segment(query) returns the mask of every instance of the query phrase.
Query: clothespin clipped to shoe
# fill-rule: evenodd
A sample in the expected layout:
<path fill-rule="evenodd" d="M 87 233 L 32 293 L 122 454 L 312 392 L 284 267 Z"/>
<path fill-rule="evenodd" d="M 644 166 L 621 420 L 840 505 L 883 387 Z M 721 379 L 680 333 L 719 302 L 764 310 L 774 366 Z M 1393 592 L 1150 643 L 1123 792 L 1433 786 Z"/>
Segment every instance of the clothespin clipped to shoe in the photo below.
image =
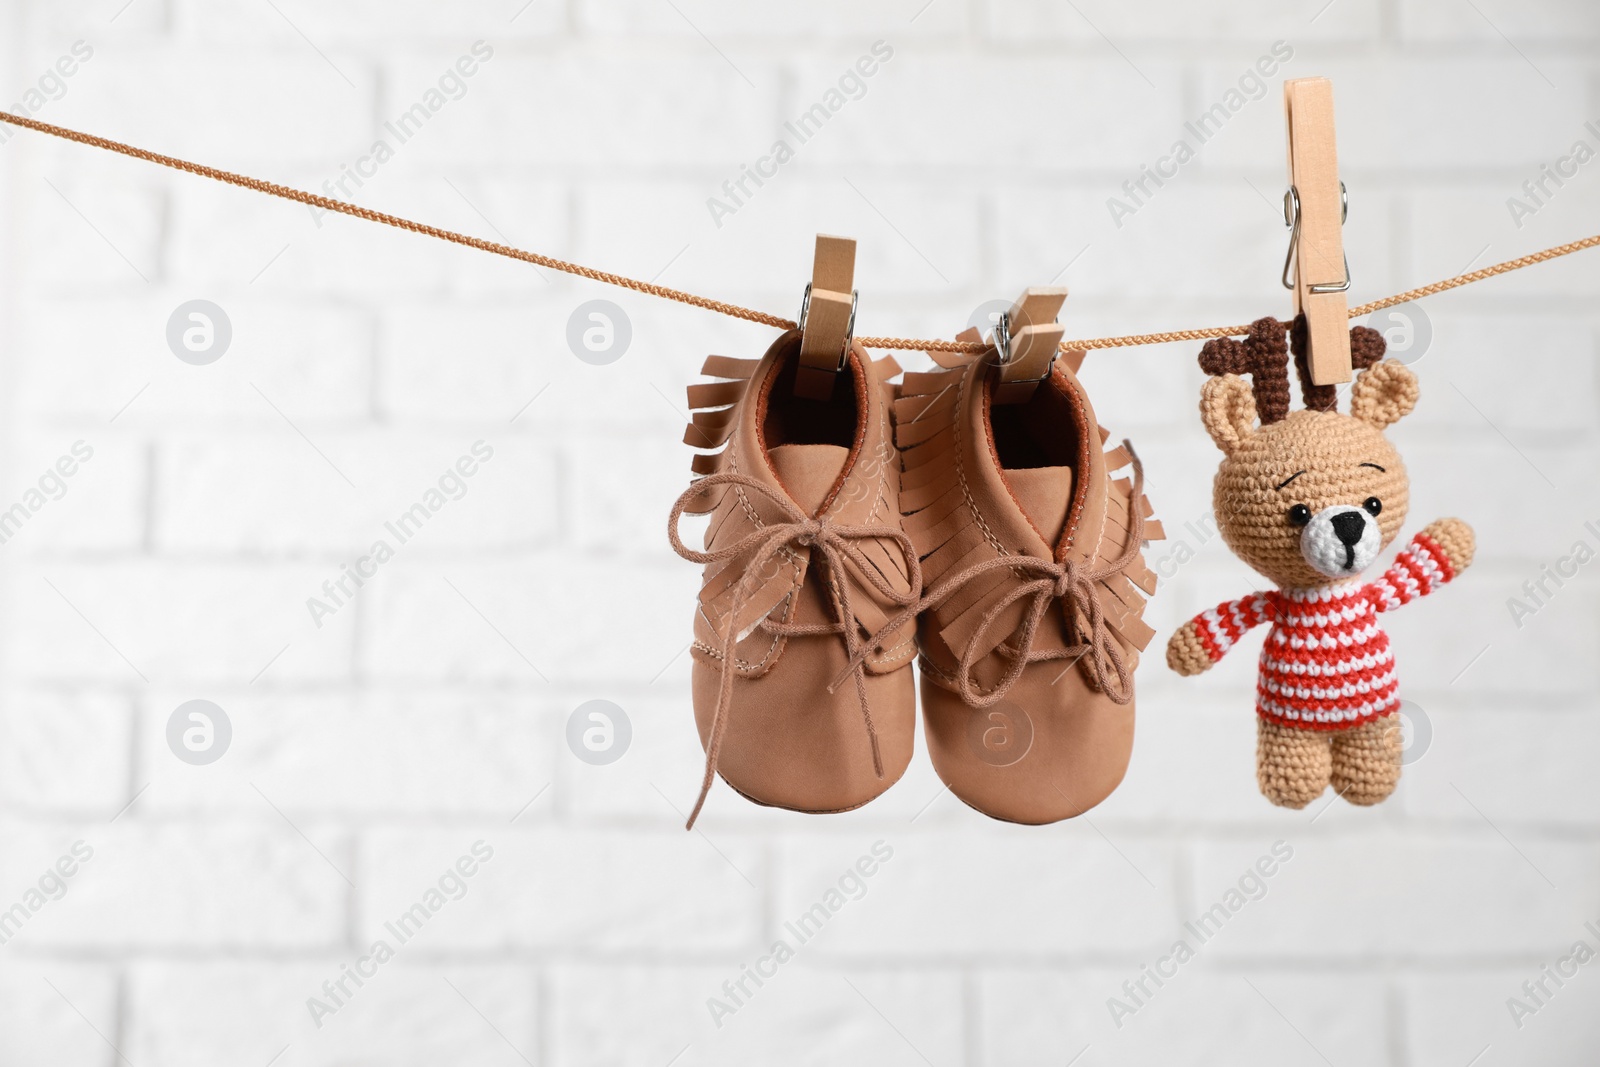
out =
<path fill-rule="evenodd" d="M 996 324 L 992 338 L 997 353 L 998 375 L 992 396 L 995 403 L 1009 404 L 1026 402 L 1040 383 L 1050 375 L 1065 328 L 1055 321 L 1068 293 L 1065 287 L 1027 288 L 1008 311 L 1002 314 Z M 1073 353 L 1080 361 L 1083 354 Z"/>
<path fill-rule="evenodd" d="M 802 336 L 799 365 L 795 381 L 795 391 L 798 396 L 813 399 L 829 399 L 852 340 L 857 300 L 854 282 L 856 243 L 854 239 L 819 234 L 816 239 L 812 280 L 807 286 L 798 320 Z"/>
<path fill-rule="evenodd" d="M 1314 385 L 1331 385 L 1352 380 L 1347 294 L 1351 282 L 1348 261 L 1342 242 L 1342 228 L 1348 213 L 1348 196 L 1338 173 L 1332 83 L 1325 78 L 1303 78 L 1284 82 L 1284 99 L 1288 130 L 1289 191 L 1285 194 L 1285 222 L 1292 230 L 1282 283 L 1294 292 L 1294 311 L 1306 318 L 1309 371 Z"/>

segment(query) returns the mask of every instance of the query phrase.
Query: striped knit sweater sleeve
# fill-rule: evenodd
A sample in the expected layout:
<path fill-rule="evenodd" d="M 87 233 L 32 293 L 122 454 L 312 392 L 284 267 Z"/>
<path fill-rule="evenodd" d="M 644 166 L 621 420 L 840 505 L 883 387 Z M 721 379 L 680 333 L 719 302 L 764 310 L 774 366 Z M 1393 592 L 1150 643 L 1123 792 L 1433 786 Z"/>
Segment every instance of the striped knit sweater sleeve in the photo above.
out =
<path fill-rule="evenodd" d="M 1279 594 L 1272 592 L 1258 592 L 1244 598 L 1223 603 L 1195 617 L 1193 621 L 1198 638 L 1211 661 L 1218 661 L 1250 629 L 1260 624 L 1273 621 L 1278 615 Z"/>
<path fill-rule="evenodd" d="M 1379 612 L 1391 611 L 1419 597 L 1427 595 L 1454 578 L 1456 573 L 1447 556 L 1438 544 L 1425 533 L 1418 533 L 1380 578 L 1365 587 L 1363 591 Z"/>

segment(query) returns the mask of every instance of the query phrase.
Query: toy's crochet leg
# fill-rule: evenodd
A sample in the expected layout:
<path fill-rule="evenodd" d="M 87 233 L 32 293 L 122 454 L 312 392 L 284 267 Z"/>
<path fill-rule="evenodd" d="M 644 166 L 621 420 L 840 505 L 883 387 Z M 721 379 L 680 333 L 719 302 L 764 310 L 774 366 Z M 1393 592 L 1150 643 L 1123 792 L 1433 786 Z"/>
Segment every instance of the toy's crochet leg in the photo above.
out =
<path fill-rule="evenodd" d="M 1398 714 L 1392 713 L 1334 737 L 1332 749 L 1332 785 L 1350 803 L 1366 806 L 1381 802 L 1393 793 L 1401 776 L 1402 733 Z"/>
<path fill-rule="evenodd" d="M 1321 732 L 1281 726 L 1258 718 L 1258 784 L 1263 795 L 1275 805 L 1296 809 L 1303 808 L 1324 791 L 1330 782 L 1332 765 L 1329 738 Z"/>

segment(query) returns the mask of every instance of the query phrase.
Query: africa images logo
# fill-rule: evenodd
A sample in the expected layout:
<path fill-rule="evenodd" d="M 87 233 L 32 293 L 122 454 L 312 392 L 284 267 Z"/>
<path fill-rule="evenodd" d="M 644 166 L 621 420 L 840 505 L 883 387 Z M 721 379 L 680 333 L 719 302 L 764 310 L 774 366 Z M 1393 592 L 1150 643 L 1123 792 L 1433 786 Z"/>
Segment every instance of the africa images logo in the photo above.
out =
<path fill-rule="evenodd" d="M 862 99 L 868 91 L 868 81 L 894 56 L 894 48 L 884 40 L 878 40 L 851 66 L 846 68 L 819 99 L 793 119 L 783 123 L 784 135 L 775 140 L 767 152 L 752 163 L 741 166 L 739 174 L 722 182 L 721 195 L 707 198 L 706 206 L 716 227 L 720 230 L 725 219 L 737 213 L 767 181 L 776 177 L 782 168 L 796 157 L 799 148 L 811 141 L 833 117 L 844 109 L 848 103 Z"/>
<path fill-rule="evenodd" d="M 861 900 L 869 891 L 869 882 L 894 855 L 893 847 L 879 839 L 835 880 L 810 907 L 782 925 L 785 935 L 774 941 L 768 952 L 755 960 L 754 964 L 742 966 L 738 976 L 723 982 L 720 991 L 722 995 L 707 997 L 706 1007 L 717 1029 L 746 1005 L 767 981 L 777 976 L 780 968 L 794 958 L 798 949 L 816 937 L 830 920 L 851 902 Z"/>
<path fill-rule="evenodd" d="M 399 949 L 417 937 L 424 927 L 450 903 L 463 899 L 469 892 L 472 880 L 494 856 L 494 848 L 482 839 L 478 839 L 434 880 L 418 898 L 394 918 L 383 923 L 385 935 L 374 941 L 365 953 L 351 963 L 342 964 L 337 975 L 323 982 L 319 994 L 307 997 L 306 1008 L 316 1028 L 321 1029 L 327 1019 L 342 1010 L 365 984 L 378 976 L 381 968 L 392 960 Z"/>
<path fill-rule="evenodd" d="M 354 599 L 366 582 L 377 576 L 381 567 L 395 557 L 398 548 L 412 540 L 429 520 L 439 513 L 450 503 L 462 499 L 469 491 L 469 479 L 494 457 L 494 447 L 481 439 L 470 445 L 469 454 L 462 454 L 418 499 L 394 519 L 384 523 L 384 531 L 393 538 L 381 536 L 374 540 L 365 553 L 351 562 L 342 563 L 340 573 L 322 584 L 322 598 L 315 595 L 307 598 L 306 606 L 313 624 L 320 630 L 325 619 L 332 616 Z"/>

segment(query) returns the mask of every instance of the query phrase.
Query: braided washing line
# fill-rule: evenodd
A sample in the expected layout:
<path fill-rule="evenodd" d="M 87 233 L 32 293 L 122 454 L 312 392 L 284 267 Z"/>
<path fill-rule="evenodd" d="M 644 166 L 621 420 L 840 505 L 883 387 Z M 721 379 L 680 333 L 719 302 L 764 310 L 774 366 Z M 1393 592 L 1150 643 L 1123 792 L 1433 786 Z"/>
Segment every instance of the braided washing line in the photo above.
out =
<path fill-rule="evenodd" d="M 761 311 L 597 269 L 374 210 L 318 194 L 178 158 L 0 110 L 0 122 L 312 207 L 369 221 L 557 271 L 779 329 L 796 329 L 796 321 Z M 1598 234 L 1453 277 L 1348 309 L 1350 319 L 1600 246 Z M 1062 351 L 1084 351 L 1248 335 L 1251 327 L 1245 324 L 1108 337 L 1064 340 L 1060 345 Z M 873 349 L 978 353 L 988 350 L 987 343 L 858 335 L 856 342 Z"/>

